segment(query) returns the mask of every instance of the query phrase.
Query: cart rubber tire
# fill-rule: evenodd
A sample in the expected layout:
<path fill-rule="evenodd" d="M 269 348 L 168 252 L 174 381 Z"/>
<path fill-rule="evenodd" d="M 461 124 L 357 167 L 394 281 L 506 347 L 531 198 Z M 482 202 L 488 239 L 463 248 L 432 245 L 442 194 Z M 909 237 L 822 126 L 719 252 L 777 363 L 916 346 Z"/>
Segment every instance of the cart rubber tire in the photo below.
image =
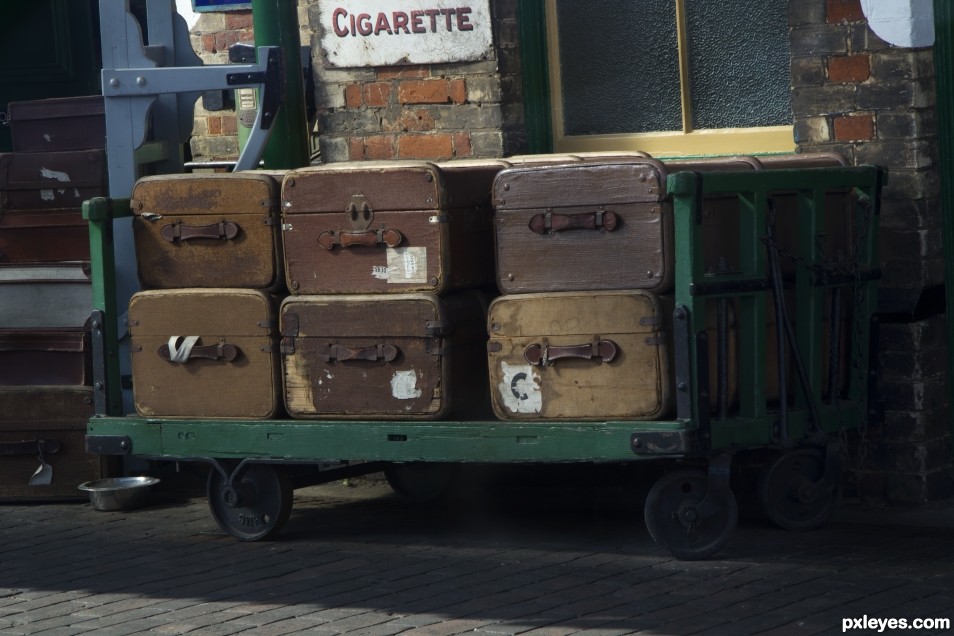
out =
<path fill-rule="evenodd" d="M 804 447 L 782 453 L 764 467 L 759 477 L 758 492 L 759 503 L 770 520 L 783 529 L 801 531 L 817 529 L 825 524 L 838 506 L 842 490 L 841 474 L 837 475 L 836 483 L 827 487 L 819 483 L 825 471 L 826 454 L 824 448 Z"/>
<path fill-rule="evenodd" d="M 459 466 L 455 464 L 439 463 L 413 462 L 415 463 L 396 463 L 387 467 L 384 472 L 387 482 L 394 492 L 408 501 L 421 504 L 437 502 L 447 495 L 455 483 L 459 472 Z"/>
<path fill-rule="evenodd" d="M 243 541 L 256 541 L 269 538 L 278 533 L 288 519 L 291 511 L 294 491 L 289 477 L 284 471 L 266 464 L 251 464 L 244 467 L 234 480 L 231 488 L 227 487 L 223 476 L 216 468 L 210 471 L 207 486 L 207 495 L 212 516 L 223 530 L 234 537 Z"/>
<path fill-rule="evenodd" d="M 707 492 L 708 477 L 705 471 L 697 469 L 684 469 L 668 473 L 655 482 L 646 499 L 644 513 L 645 524 L 653 540 L 659 545 L 668 549 L 673 556 L 681 560 L 700 560 L 710 557 L 723 547 L 736 527 L 738 519 L 738 507 L 733 493 L 729 489 L 725 502 L 716 513 L 695 524 L 686 525 L 681 517 L 690 508 L 703 500 Z"/>

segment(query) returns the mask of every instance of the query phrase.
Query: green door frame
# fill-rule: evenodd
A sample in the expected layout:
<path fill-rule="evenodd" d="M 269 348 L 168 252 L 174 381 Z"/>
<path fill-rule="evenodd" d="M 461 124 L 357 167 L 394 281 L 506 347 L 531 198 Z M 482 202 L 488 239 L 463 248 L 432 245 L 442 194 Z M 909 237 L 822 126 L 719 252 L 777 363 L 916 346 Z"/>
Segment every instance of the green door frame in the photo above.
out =
<path fill-rule="evenodd" d="M 950 0 L 934 0 L 935 41 L 934 46 L 938 147 L 940 166 L 942 225 L 947 333 L 954 334 L 954 2 Z M 954 376 L 954 347 L 949 336 L 947 377 L 949 384 Z M 949 414 L 948 418 L 952 434 L 952 446 L 954 446 L 954 418 Z"/>
<path fill-rule="evenodd" d="M 528 153 L 535 154 L 552 152 L 553 146 L 550 102 L 549 71 L 547 43 L 546 14 L 544 0 L 518 0 L 518 14 L 526 131 L 527 133 Z"/>

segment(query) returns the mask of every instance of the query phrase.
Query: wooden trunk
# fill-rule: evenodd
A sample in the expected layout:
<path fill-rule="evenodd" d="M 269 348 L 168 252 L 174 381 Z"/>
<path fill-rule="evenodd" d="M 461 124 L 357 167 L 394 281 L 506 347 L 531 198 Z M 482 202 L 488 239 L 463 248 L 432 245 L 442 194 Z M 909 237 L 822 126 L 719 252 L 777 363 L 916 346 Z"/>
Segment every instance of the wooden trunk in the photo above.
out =
<path fill-rule="evenodd" d="M 18 152 L 46 152 L 97 149 L 102 149 L 106 146 L 104 97 L 99 95 L 9 102 L 8 109 L 13 151 Z"/>
<path fill-rule="evenodd" d="M 671 288 L 673 277 L 672 210 L 665 191 L 665 171 L 661 163 L 651 159 L 635 156 L 592 158 L 574 163 L 514 167 L 499 173 L 494 185 L 497 279 L 498 288 L 505 294 L 533 292 L 626 289 L 644 289 L 662 293 Z"/>
<path fill-rule="evenodd" d="M 216 288 L 227 287 L 274 290 L 283 286 L 282 261 L 278 229 L 278 183 L 274 175 L 255 171 L 225 174 L 165 175 L 140 179 L 134 187 L 131 204 L 134 215 L 133 226 L 140 280 L 145 287 L 162 289 L 199 287 Z"/>
<path fill-rule="evenodd" d="M 671 366 L 671 306 L 654 294 L 640 290 L 504 295 L 491 303 L 488 319 L 490 338 L 488 349 L 491 394 L 494 411 L 500 418 L 510 420 L 590 420 L 655 419 L 669 414 L 673 405 Z"/>
<path fill-rule="evenodd" d="M 90 244 L 88 224 L 83 218 L 81 211 L 72 209 L 48 210 L 0 210 L 0 263 L 31 263 L 61 261 L 88 261 L 90 257 Z"/>
<path fill-rule="evenodd" d="M 506 164 L 493 160 L 478 164 L 438 165 L 426 162 L 357 162 L 304 168 L 290 172 L 283 183 L 283 232 L 288 287 L 293 294 L 442 292 L 493 284 L 492 208 L 489 200 L 493 178 Z"/>
<path fill-rule="evenodd" d="M 65 209 L 80 210 L 84 201 L 92 197 L 105 196 L 107 192 L 105 153 L 102 149 L 59 152 L 15 153 L 0 153 L 0 210 L 46 210 Z"/>
<path fill-rule="evenodd" d="M 88 387 L 52 386 L 0 387 L 0 500 L 24 500 L 86 498 L 86 494 L 76 488 L 81 483 L 109 476 L 110 466 L 105 457 L 85 453 L 85 435 L 87 423 L 94 413 L 92 389 Z M 42 444 L 43 458 L 53 469 L 52 484 L 29 486 L 30 478 L 40 465 L 39 457 Z"/>
<path fill-rule="evenodd" d="M 482 295 L 464 292 L 441 297 L 426 293 L 389 295 L 291 296 L 282 303 L 281 320 L 285 397 L 288 413 L 295 418 L 361 419 L 370 418 L 399 419 L 437 419 L 453 415 L 470 419 L 490 418 L 487 387 L 485 309 Z"/>
<path fill-rule="evenodd" d="M 193 289 L 143 291 L 134 295 L 130 302 L 129 314 L 134 402 L 137 412 L 142 416 L 191 417 L 269 418 L 276 415 L 280 402 L 280 375 L 274 307 L 271 297 L 258 290 L 220 289 Z"/>
<path fill-rule="evenodd" d="M 86 385 L 91 378 L 90 367 L 89 333 L 83 328 L 70 329 L 0 329 L 0 386 L 29 385 Z"/>

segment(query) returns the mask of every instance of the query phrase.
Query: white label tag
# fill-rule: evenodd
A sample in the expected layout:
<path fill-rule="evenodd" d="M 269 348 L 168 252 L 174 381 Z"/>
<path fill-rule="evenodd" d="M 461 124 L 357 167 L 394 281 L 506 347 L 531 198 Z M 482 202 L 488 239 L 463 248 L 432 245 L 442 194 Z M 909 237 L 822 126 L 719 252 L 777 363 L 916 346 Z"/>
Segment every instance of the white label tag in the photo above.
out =
<path fill-rule="evenodd" d="M 406 247 L 404 248 L 387 248 L 387 283 L 427 283 L 427 256 L 425 247 Z"/>
<path fill-rule="evenodd" d="M 540 413 L 542 409 L 542 395 L 539 376 L 531 365 L 518 365 L 512 366 L 502 361 L 501 366 L 502 379 L 498 386 L 503 405 L 510 411 L 514 413 Z"/>
<path fill-rule="evenodd" d="M 406 400 L 420 398 L 422 395 L 422 391 L 416 387 L 417 375 L 414 370 L 400 370 L 395 372 L 391 380 L 391 388 L 393 397 L 400 400 Z"/>

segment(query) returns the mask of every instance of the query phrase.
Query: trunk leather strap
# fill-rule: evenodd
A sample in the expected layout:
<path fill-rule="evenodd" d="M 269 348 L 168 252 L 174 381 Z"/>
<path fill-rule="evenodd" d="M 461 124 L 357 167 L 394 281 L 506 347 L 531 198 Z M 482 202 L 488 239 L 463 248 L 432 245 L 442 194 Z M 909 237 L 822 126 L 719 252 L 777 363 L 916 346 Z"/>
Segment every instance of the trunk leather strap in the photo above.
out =
<path fill-rule="evenodd" d="M 230 221 L 220 221 L 222 222 L 200 226 L 189 226 L 179 222 L 168 224 L 162 227 L 160 231 L 161 236 L 169 242 L 184 241 L 195 239 L 208 239 L 231 240 L 237 236 L 240 227 L 235 223 Z"/>
<path fill-rule="evenodd" d="M 403 236 L 398 230 L 381 228 L 377 230 L 353 231 L 342 230 L 322 232 L 317 239 L 319 246 L 327 250 L 332 250 L 336 245 L 345 248 L 356 246 L 376 247 L 382 245 L 392 248 L 399 246 L 403 240 Z"/>
<path fill-rule="evenodd" d="M 333 361 L 344 362 L 354 360 L 377 361 L 391 362 L 396 358 L 400 351 L 395 345 L 379 344 L 366 347 L 354 348 L 346 347 L 342 345 L 330 344 L 322 357 L 327 362 Z"/>
<path fill-rule="evenodd" d="M 33 440 L 26 440 L 18 442 L 0 442 L 0 456 L 19 455 L 34 455 L 38 453 L 47 453 L 52 454 L 57 453 L 60 449 L 60 442 L 55 439 L 37 439 Z"/>
<path fill-rule="evenodd" d="M 600 363 L 613 361 L 619 351 L 616 343 L 610 340 L 604 340 L 597 336 L 591 343 L 572 345 L 552 346 L 545 342 L 541 344 L 531 344 L 524 350 L 524 356 L 528 363 L 534 366 L 548 366 L 560 359 L 571 358 L 591 360 L 596 360 Z"/>
<path fill-rule="evenodd" d="M 606 231 L 614 231 L 619 224 L 619 218 L 617 214 L 610 211 L 600 210 L 593 212 L 569 215 L 548 213 L 534 215 L 529 222 L 529 230 L 540 235 L 574 229 L 586 229 Z"/>
<path fill-rule="evenodd" d="M 207 359 L 224 362 L 232 362 L 238 355 L 239 349 L 235 346 L 222 341 L 215 345 L 197 346 L 199 336 L 172 336 L 167 343 L 160 346 L 157 354 L 164 360 L 179 364 L 184 364 L 193 359 Z"/>

